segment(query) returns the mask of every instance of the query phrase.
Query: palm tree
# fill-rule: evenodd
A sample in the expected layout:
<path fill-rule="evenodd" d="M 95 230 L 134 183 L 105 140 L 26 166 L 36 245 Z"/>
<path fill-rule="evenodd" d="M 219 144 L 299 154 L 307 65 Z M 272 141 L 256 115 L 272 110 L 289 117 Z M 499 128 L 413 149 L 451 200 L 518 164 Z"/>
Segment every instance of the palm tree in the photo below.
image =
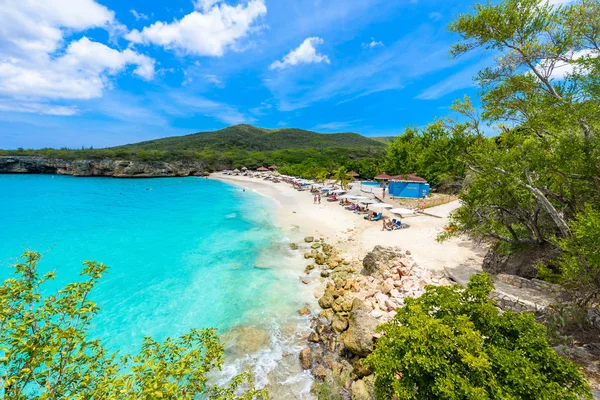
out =
<path fill-rule="evenodd" d="M 348 172 L 346 168 L 342 166 L 334 172 L 333 178 L 335 179 L 335 183 L 339 183 L 344 190 L 350 181 L 350 177 L 348 176 Z"/>

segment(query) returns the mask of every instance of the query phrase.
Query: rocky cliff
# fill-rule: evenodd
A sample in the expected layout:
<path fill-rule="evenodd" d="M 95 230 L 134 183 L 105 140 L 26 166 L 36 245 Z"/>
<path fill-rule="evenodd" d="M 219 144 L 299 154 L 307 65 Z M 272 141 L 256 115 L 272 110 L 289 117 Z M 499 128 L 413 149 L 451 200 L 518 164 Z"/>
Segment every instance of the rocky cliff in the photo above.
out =
<path fill-rule="evenodd" d="M 36 157 L 15 157 L 5 156 L 0 158 L 0 174 L 46 174 L 69 175 L 85 177 L 108 177 L 131 178 L 166 177 L 199 176 L 207 175 L 207 165 L 201 161 L 175 161 L 171 162 L 155 161 L 104 160 L 81 160 L 73 161 L 57 159 L 47 159 Z"/>

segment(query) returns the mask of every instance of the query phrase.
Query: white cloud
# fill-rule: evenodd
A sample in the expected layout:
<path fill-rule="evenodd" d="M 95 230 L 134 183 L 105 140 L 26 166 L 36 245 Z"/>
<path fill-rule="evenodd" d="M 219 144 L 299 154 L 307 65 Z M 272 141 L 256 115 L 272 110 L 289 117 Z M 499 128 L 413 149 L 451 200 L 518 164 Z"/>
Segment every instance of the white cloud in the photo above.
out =
<path fill-rule="evenodd" d="M 62 100 L 86 100 L 102 96 L 105 89 L 111 87 L 110 77 L 122 72 L 129 66 L 134 66 L 132 73 L 148 81 L 153 78 L 155 61 L 130 49 L 119 51 L 101 43 L 90 40 L 85 36 L 65 46 L 64 39 L 66 33 L 79 32 L 98 27 L 105 29 L 111 37 L 124 32 L 126 28 L 115 20 L 113 12 L 92 0 L 81 0 L 74 2 L 67 0 L 47 0 L 42 2 L 33 0 L 25 0 L 18 2 L 10 2 L 0 8 L 0 99 L 3 103 L 3 110 L 8 110 L 53 115 L 74 115 L 78 110 L 75 106 L 50 104 L 49 101 Z M 14 104 L 9 107 L 7 101 L 12 99 Z"/>
<path fill-rule="evenodd" d="M 431 19 L 433 21 L 437 21 L 441 19 L 443 15 L 439 12 L 431 12 L 429 15 L 429 19 Z"/>
<path fill-rule="evenodd" d="M 143 20 L 148 20 L 148 16 L 142 13 L 138 13 L 136 10 L 132 9 L 130 11 L 132 15 L 133 15 L 136 20 L 136 21 Z"/>
<path fill-rule="evenodd" d="M 236 7 L 211 0 L 205 0 L 194 3 L 200 9 L 187 14 L 180 20 L 176 20 L 171 23 L 157 22 L 141 30 L 134 30 L 125 36 L 130 41 L 137 44 L 154 44 L 169 49 L 180 51 L 186 54 L 206 56 L 222 56 L 226 50 L 231 48 L 236 49 L 240 41 L 247 36 L 255 28 L 255 24 L 258 19 L 266 14 L 267 9 L 263 0 L 251 0 L 244 5 L 239 3 Z"/>
<path fill-rule="evenodd" d="M 194 8 L 198 10 L 207 11 L 211 8 L 216 4 L 220 3 L 223 0 L 196 0 L 192 3 L 194 3 Z"/>
<path fill-rule="evenodd" d="M 120 52 L 100 43 L 91 41 L 86 36 L 77 41 L 72 42 L 67 48 L 64 55 L 56 58 L 49 58 L 44 62 L 33 64 L 25 60 L 13 59 L 7 59 L 0 61 L 0 94 L 5 95 L 34 97 L 48 99 L 89 99 L 101 96 L 104 89 L 111 85 L 106 77 L 119 73 L 129 65 L 136 65 L 133 73 L 147 80 L 152 79 L 154 74 L 154 60 L 129 49 Z"/>
<path fill-rule="evenodd" d="M 54 52 L 62 45 L 63 37 L 63 28 L 72 31 L 82 31 L 90 28 L 99 27 L 107 28 L 116 23 L 113 12 L 92 0 L 79 0 L 75 2 L 68 0 L 46 0 L 42 1 L 28 0 L 3 2 L 0 12 L 0 50 L 4 56 L 10 55 L 29 58 L 38 58 Z"/>
<path fill-rule="evenodd" d="M 310 37 L 305 39 L 301 45 L 284 56 L 282 60 L 273 62 L 269 67 L 270 70 L 283 69 L 300 64 L 307 64 L 324 62 L 328 64 L 331 62 L 326 55 L 318 54 L 315 47 L 317 45 L 323 44 L 323 39 L 319 37 Z"/>
<path fill-rule="evenodd" d="M 384 47 L 384 45 L 382 41 L 375 41 L 375 40 L 372 36 L 371 41 L 372 42 L 366 43 L 362 43 L 362 47 L 365 48 L 371 48 L 380 47 Z"/>

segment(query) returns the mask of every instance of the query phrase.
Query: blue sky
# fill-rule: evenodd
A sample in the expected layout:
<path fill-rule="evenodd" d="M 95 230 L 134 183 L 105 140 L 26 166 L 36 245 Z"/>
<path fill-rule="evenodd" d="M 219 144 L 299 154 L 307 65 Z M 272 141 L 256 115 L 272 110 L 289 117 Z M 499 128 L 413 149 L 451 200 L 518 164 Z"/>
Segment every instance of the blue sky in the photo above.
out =
<path fill-rule="evenodd" d="M 5 4 L 0 12 L 0 148 L 108 146 L 167 136 L 217 129 L 242 122 L 269 128 L 296 127 L 324 132 L 353 131 L 369 136 L 396 135 L 409 125 L 422 126 L 437 117 L 445 116 L 452 101 L 466 94 L 476 95 L 471 79 L 489 60 L 488 55 L 474 54 L 455 60 L 449 58 L 449 48 L 458 38 L 447 31 L 447 24 L 457 14 L 467 12 L 474 1 L 408 0 L 179 0 L 165 1 L 67 0 L 32 0 Z"/>

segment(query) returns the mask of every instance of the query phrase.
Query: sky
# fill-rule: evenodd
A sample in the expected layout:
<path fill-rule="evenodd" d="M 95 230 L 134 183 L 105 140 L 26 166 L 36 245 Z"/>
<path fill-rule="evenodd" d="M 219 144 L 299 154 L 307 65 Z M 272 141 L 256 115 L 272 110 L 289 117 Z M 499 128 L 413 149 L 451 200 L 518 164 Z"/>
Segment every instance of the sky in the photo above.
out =
<path fill-rule="evenodd" d="M 465 94 L 477 96 L 472 77 L 492 60 L 488 54 L 475 53 L 452 60 L 448 50 L 459 38 L 446 27 L 458 14 L 469 12 L 474 0 L 172 0 L 0 0 L 0 148 L 83 147 L 105 147 L 162 137 L 214 130 L 242 123 L 268 128 L 294 127 L 322 132 L 355 132 L 368 136 L 390 136 L 399 134 L 408 126 L 423 126 L 434 119 L 448 115 L 451 102 Z"/>

